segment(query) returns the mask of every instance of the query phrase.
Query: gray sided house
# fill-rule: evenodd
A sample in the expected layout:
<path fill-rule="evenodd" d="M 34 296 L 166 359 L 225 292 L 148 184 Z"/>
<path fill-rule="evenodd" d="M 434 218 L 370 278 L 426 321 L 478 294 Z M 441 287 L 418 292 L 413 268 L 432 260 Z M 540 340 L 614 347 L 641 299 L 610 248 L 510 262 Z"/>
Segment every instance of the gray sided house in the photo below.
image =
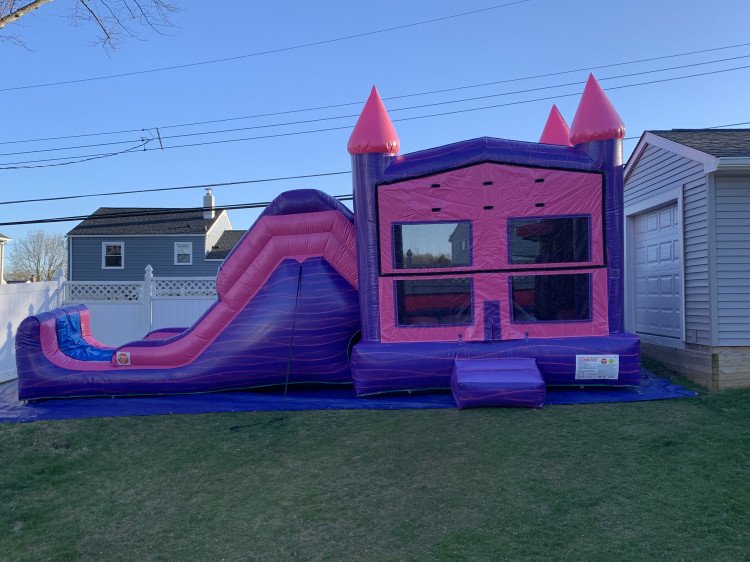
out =
<path fill-rule="evenodd" d="M 73 281 L 120 281 L 143 280 L 146 265 L 152 265 L 156 277 L 215 277 L 218 267 L 244 231 L 233 231 L 227 212 L 214 210 L 183 212 L 179 209 L 102 207 L 68 233 L 68 278 Z M 104 215 L 133 213 L 133 216 L 100 218 Z M 206 199 L 212 207 L 213 196 Z"/>
<path fill-rule="evenodd" d="M 750 386 L 750 129 L 700 130 L 679 129 L 667 131 L 646 131 L 626 164 L 624 192 L 626 223 L 626 328 L 641 335 L 643 352 L 692 379 L 714 389 Z"/>

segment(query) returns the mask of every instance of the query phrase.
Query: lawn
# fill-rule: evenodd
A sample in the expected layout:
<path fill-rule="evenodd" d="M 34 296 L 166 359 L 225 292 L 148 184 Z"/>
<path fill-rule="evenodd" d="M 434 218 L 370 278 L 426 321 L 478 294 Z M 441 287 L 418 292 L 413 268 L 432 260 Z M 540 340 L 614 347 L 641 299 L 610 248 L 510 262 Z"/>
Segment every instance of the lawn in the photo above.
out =
<path fill-rule="evenodd" d="M 298 559 L 604 559 L 746 559 L 750 550 L 750 391 L 735 391 L 672 401 L 548 407 L 540 410 L 323 411 L 278 413 L 250 413 L 83 420 L 0 425 L 0 558 L 5 560 Z"/>

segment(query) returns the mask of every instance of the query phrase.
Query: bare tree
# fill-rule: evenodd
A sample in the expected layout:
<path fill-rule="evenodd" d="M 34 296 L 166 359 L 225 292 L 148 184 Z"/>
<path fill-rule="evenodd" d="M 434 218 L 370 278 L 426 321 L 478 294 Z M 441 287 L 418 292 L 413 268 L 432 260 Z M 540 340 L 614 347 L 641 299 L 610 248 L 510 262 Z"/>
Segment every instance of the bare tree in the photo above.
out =
<path fill-rule="evenodd" d="M 94 24 L 101 32 L 96 42 L 108 50 L 116 49 L 124 38 L 143 39 L 139 34 L 145 27 L 163 36 L 167 28 L 173 27 L 171 17 L 178 9 L 176 3 L 169 0 L 66 0 L 70 5 L 70 16 L 74 24 Z M 54 0 L 0 0 L 0 29 L 22 18 Z M 0 35 L 0 41 L 4 40 L 23 45 L 25 45 L 17 34 Z"/>
<path fill-rule="evenodd" d="M 28 280 L 33 277 L 36 281 L 48 281 L 54 279 L 55 275 L 58 270 L 66 268 L 67 255 L 65 235 L 59 234 L 50 234 L 40 229 L 28 233 L 23 237 L 12 242 L 9 246 L 8 264 L 9 278 L 16 280 Z"/>

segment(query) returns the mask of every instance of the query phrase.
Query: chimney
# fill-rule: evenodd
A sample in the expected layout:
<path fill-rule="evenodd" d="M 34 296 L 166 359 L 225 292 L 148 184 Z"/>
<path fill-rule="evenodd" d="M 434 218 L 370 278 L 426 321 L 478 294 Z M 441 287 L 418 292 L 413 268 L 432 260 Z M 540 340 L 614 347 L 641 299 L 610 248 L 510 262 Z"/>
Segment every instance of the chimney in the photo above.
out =
<path fill-rule="evenodd" d="M 204 209 L 203 214 L 203 219 L 210 220 L 214 218 L 215 214 L 214 208 L 215 204 L 215 199 L 212 192 L 212 188 L 208 187 L 205 194 L 203 198 L 203 205 Z"/>

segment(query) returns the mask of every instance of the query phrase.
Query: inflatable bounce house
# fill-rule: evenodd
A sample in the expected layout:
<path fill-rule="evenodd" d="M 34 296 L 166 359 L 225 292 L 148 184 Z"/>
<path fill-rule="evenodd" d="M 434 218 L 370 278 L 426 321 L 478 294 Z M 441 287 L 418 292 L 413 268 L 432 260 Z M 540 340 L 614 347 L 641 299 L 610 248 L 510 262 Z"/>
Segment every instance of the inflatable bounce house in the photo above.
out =
<path fill-rule="evenodd" d="M 26 318 L 16 337 L 20 399 L 90 396 L 147 395 L 206 392 L 298 383 L 352 384 L 358 395 L 451 388 L 458 406 L 542 406 L 547 385 L 635 386 L 640 380 L 639 338 L 623 331 L 623 234 L 622 121 L 596 80 L 590 76 L 570 130 L 554 105 L 539 143 L 479 138 L 399 156 L 399 138 L 374 87 L 348 142 L 353 167 L 354 213 L 322 191 L 300 190 L 283 193 L 268 207 L 223 262 L 217 277 L 217 301 L 191 327 L 156 330 L 139 340 L 111 349 L 91 336 L 87 309 L 81 304 Z"/>

